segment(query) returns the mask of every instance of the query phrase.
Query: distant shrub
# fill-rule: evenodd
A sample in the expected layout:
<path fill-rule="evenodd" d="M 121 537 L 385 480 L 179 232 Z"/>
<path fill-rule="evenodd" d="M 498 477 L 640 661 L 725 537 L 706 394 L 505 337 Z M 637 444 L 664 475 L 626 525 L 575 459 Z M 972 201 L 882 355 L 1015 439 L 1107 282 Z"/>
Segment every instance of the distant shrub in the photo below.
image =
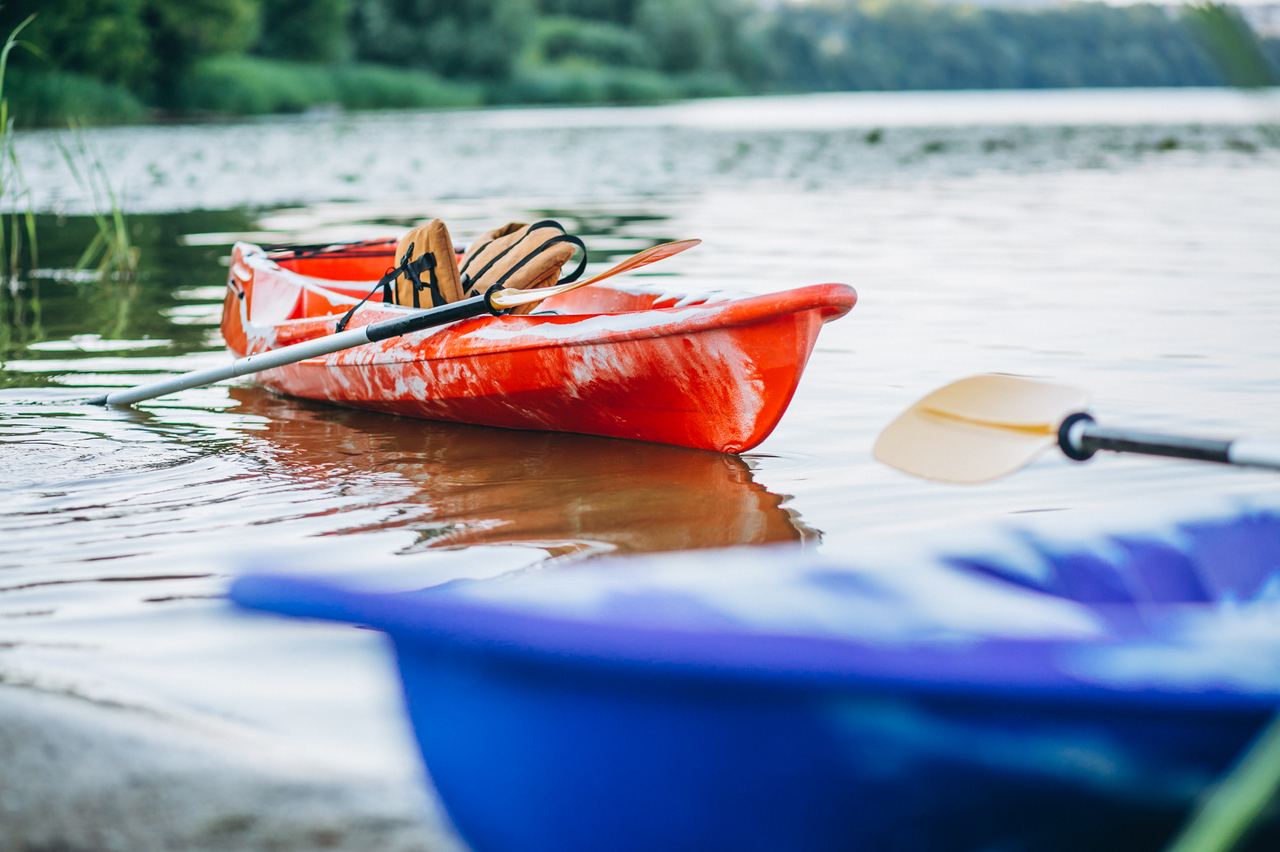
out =
<path fill-rule="evenodd" d="M 695 98 L 739 96 L 746 93 L 744 85 L 727 72 L 707 72 L 690 74 L 674 77 L 674 82 L 679 89 L 682 97 Z"/>
<path fill-rule="evenodd" d="M 1120 7 L 1091 2 L 1028 11 L 933 4 L 908 0 L 885 4 L 864 3 L 859 0 L 829 0 L 825 3 L 779 4 L 770 37 L 780 67 L 782 87 L 798 90 L 1041 88 L 1074 87 L 1215 85 L 1222 82 L 1206 52 L 1193 35 L 1162 9 L 1144 4 Z"/>
<path fill-rule="evenodd" d="M 260 33 L 259 0 L 5 0 L 0 6 L 0 32 L 7 32 L 32 13 L 36 16 L 21 38 L 36 48 L 41 58 L 25 57 L 19 64 L 34 71 L 52 70 L 85 76 L 125 86 L 147 102 L 170 109 L 179 82 L 198 61 L 214 56 L 242 53 L 254 44 Z"/>
<path fill-rule="evenodd" d="M 656 103 L 681 97 L 684 93 L 674 79 L 654 71 L 645 69 L 603 67 L 590 64 L 565 63 L 558 65 L 537 66 L 523 69 L 512 82 L 495 93 L 495 100 L 502 102 L 525 103 L 592 104 L 614 103 L 619 104 L 637 104 Z"/>
<path fill-rule="evenodd" d="M 263 114 L 281 112 L 300 112 L 317 105 L 338 102 L 338 95 L 331 76 L 323 66 L 308 66 L 241 56 L 221 56 L 204 62 L 197 66 L 184 82 L 180 97 L 182 109 L 239 114 Z"/>
<path fill-rule="evenodd" d="M 476 106 L 482 102 L 482 91 L 480 86 L 447 81 L 427 72 L 409 71 L 368 64 L 352 64 L 335 67 L 332 72 L 339 99 L 343 106 L 349 109 L 433 108 Z"/>
<path fill-rule="evenodd" d="M 307 62 L 331 62 L 347 59 L 351 47 L 347 32 L 347 20 L 350 9 L 348 0 L 259 0 L 261 15 L 261 35 L 252 53 L 277 59 Z"/>
<path fill-rule="evenodd" d="M 482 80 L 497 84 L 509 79 L 514 66 L 524 51 L 537 19 L 536 8 L 531 0 L 352 0 L 347 26 L 357 60 L 404 68 L 419 68 L 449 79 Z"/>
<path fill-rule="evenodd" d="M 657 58 L 647 42 L 639 33 L 611 23 L 564 16 L 554 16 L 541 19 L 536 27 L 531 47 L 531 59 L 536 62 L 556 63 L 575 58 L 602 65 L 625 67 L 654 67 Z"/>
<path fill-rule="evenodd" d="M 639 0 L 538 0 L 537 7 L 539 13 L 543 15 L 564 15 L 587 19 L 609 21 L 626 26 L 632 23 Z"/>
<path fill-rule="evenodd" d="M 353 109 L 455 107 L 473 105 L 481 101 L 479 88 L 447 82 L 429 73 L 365 65 L 324 66 L 284 62 L 244 56 L 223 56 L 201 63 L 186 81 L 182 96 L 183 108 L 187 110 L 242 114 L 258 114 L 300 112 L 319 105 L 334 104 Z"/>
<path fill-rule="evenodd" d="M 723 62 L 724 35 L 712 3 L 685 0 L 642 0 L 636 12 L 636 27 L 657 52 L 659 67 L 669 73 L 690 73 L 720 68 Z"/>
<path fill-rule="evenodd" d="M 82 124 L 122 124 L 143 122 L 148 118 L 149 111 L 136 96 L 122 86 L 106 83 L 93 78 L 71 73 L 43 73 L 22 69 L 10 69 L 5 81 L 5 92 L 9 100 L 9 109 L 18 127 L 63 126 L 73 119 Z"/>

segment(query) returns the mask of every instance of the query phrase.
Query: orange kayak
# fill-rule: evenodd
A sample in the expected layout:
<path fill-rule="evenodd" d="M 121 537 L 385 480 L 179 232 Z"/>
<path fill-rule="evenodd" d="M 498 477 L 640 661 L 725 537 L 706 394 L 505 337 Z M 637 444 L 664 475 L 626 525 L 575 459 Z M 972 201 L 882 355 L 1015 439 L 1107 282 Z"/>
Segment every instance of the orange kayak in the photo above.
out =
<path fill-rule="evenodd" d="M 792 398 L 823 323 L 847 314 L 858 298 L 852 288 L 841 284 L 815 285 L 763 296 L 733 297 L 717 294 L 688 297 L 601 284 L 546 299 L 530 314 L 468 319 L 258 373 L 255 380 L 276 393 L 413 417 L 510 428 L 585 433 L 734 453 L 754 448 L 774 429 Z M 333 334 L 339 318 L 369 292 L 394 260 L 394 240 L 310 251 L 270 252 L 244 242 L 234 246 L 221 327 L 226 344 L 239 357 Z M 352 317 L 349 328 L 403 316 L 415 309 L 382 303 L 379 290 Z"/>

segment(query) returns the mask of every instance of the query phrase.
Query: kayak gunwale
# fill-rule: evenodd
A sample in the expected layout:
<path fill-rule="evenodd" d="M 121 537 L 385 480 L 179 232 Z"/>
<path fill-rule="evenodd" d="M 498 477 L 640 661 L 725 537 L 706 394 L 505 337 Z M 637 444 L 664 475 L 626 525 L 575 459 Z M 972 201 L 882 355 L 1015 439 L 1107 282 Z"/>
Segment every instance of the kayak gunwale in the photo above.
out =
<path fill-rule="evenodd" d="M 264 573 L 236 579 L 230 595 L 239 605 L 304 618 L 344 621 L 386 632 L 399 645 L 428 652 L 484 658 L 523 671 L 622 679 L 631 682 L 702 684 L 725 689 L 782 689 L 799 694 L 860 691 L 981 700 L 1007 698 L 1056 704 L 1066 700 L 1092 705 L 1219 710 L 1274 713 L 1280 690 L 1250 692 L 1221 688 L 1177 690 L 1158 685 L 1122 689 L 1113 684 L 1065 677 L 1059 669 L 1062 654 L 1086 648 L 1126 647 L 1124 636 L 1095 641 L 986 639 L 977 647 L 963 643 L 926 649 L 908 642 L 897 648 L 838 638 L 787 634 L 693 631 L 588 622 L 449 597 L 448 592 L 420 593 L 365 593 L 305 578 Z M 1010 654 L 1023 657 L 1033 665 L 1009 669 Z M 935 664 L 921 668 L 921 657 Z"/>
<path fill-rule="evenodd" d="M 549 348 L 609 344 L 621 341 L 651 339 L 718 329 L 741 328 L 805 310 L 822 310 L 824 323 L 846 316 L 856 302 L 856 292 L 842 284 L 816 284 L 771 294 L 730 296 L 715 292 L 706 300 L 677 299 L 674 305 L 633 310 L 572 313 L 485 316 L 451 323 L 405 336 L 420 343 L 449 329 L 464 338 L 489 326 L 517 327 L 504 333 L 509 339 L 504 345 L 483 348 L 506 352 Z M 512 343 L 509 338 L 522 337 L 517 330 L 548 326 L 572 325 L 601 317 L 655 315 L 672 318 L 669 322 L 628 330 L 600 328 L 595 336 L 544 338 L 531 334 L 527 343 Z M 275 345 L 292 344 L 332 334 L 348 308 L 335 313 L 286 319 L 256 328 L 276 329 Z M 315 282 L 325 280 L 280 267 L 266 253 L 245 255 L 245 262 L 255 270 L 281 276 L 294 285 L 337 304 L 355 305 L 361 298 Z M 377 301 L 356 312 L 346 327 L 353 328 L 414 313 L 420 309 Z M 813 305 L 813 297 L 831 293 L 831 287 L 849 292 L 848 304 L 837 307 Z M 431 356 L 431 360 L 469 357 L 485 350 Z M 388 359 L 362 363 L 401 363 L 408 359 Z M 698 312 L 683 323 L 689 311 Z M 367 281 L 369 290 L 378 282 Z M 555 296 L 546 303 L 556 304 Z"/>

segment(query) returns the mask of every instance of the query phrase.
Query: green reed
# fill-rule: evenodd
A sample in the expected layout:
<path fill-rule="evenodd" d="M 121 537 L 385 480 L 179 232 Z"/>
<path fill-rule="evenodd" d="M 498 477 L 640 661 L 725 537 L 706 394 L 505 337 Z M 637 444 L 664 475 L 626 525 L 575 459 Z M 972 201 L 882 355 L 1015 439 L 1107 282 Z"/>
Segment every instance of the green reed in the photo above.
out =
<path fill-rule="evenodd" d="M 1183 13 L 1197 36 L 1219 69 L 1228 85 L 1241 88 L 1257 88 L 1280 84 L 1280 69 L 1273 68 L 1257 36 L 1238 10 L 1218 2 L 1202 2 L 1188 5 Z"/>
<path fill-rule="evenodd" d="M 1238 847 L 1260 820 L 1266 817 L 1280 785 L 1280 715 L 1262 732 L 1233 768 L 1209 793 L 1166 852 L 1227 852 Z"/>
<path fill-rule="evenodd" d="M 23 179 L 14 139 L 14 123 L 4 91 L 4 80 L 10 53 L 18 45 L 35 50 L 17 38 L 22 30 L 36 17 L 33 13 L 11 32 L 0 51 L 0 280 L 0 355 L 43 338 L 38 275 L 21 276 L 25 241 L 31 271 L 39 268 L 36 222 L 32 194 Z M 131 242 L 128 222 L 101 157 L 77 122 L 70 121 L 70 141 L 60 138 L 57 144 L 74 178 L 92 205 L 96 232 L 75 266 L 76 272 L 94 268 L 98 283 L 106 282 L 111 291 L 81 294 L 107 304 L 112 315 L 106 330 L 109 336 L 118 336 L 127 325 L 136 287 L 140 250 Z"/>
<path fill-rule="evenodd" d="M 34 212 L 29 188 L 25 185 L 16 151 L 13 120 L 8 110 L 8 99 L 4 95 L 4 79 L 10 53 L 17 46 L 31 47 L 18 40 L 18 35 L 35 18 L 33 14 L 20 23 L 9 35 L 0 51 L 0 354 L 7 352 L 15 343 L 22 344 L 42 338 L 38 285 L 31 279 L 29 297 L 24 301 L 22 297 L 23 283 L 19 276 L 24 234 L 33 268 L 38 265 L 38 255 Z M 29 306 L 33 318 L 28 325 L 26 311 Z M 6 304 L 10 299 L 13 307 Z"/>
<path fill-rule="evenodd" d="M 74 267 L 78 271 L 95 267 L 101 280 L 131 281 L 136 278 L 141 249 L 132 245 L 127 220 L 98 151 L 93 146 L 78 123 L 71 121 L 72 145 L 70 148 L 62 138 L 57 141 L 65 162 L 79 186 L 92 203 L 92 217 L 98 230 Z"/>
<path fill-rule="evenodd" d="M 82 191 L 91 202 L 96 232 L 74 267 L 77 272 L 92 268 L 96 271 L 98 287 L 90 293 L 86 287 L 85 297 L 95 299 L 110 313 L 102 332 L 105 337 L 116 338 L 124 334 L 129 324 L 131 310 L 138 292 L 137 281 L 141 249 L 132 243 L 128 221 L 105 167 L 103 158 L 77 122 L 71 121 L 71 146 L 59 138 L 58 143 L 65 162 Z"/>

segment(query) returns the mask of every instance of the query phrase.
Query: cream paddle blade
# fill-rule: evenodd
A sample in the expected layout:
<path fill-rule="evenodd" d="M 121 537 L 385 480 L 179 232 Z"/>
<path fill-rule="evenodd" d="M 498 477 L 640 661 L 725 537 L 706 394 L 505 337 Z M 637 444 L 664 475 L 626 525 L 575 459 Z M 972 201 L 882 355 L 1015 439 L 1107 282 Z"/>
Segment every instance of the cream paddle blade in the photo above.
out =
<path fill-rule="evenodd" d="M 1057 442 L 1057 428 L 1068 415 L 1086 410 L 1089 399 L 1086 391 L 1073 387 L 999 375 L 981 375 L 961 380 L 937 390 L 912 405 L 879 435 L 872 452 L 879 461 L 908 473 L 930 479 L 965 483 L 989 481 L 1024 467 L 1042 451 Z"/>
<path fill-rule="evenodd" d="M 662 244 L 640 252 L 593 278 L 552 287 L 527 290 L 502 290 L 493 294 L 491 301 L 494 306 L 504 309 L 533 303 L 583 287 L 593 284 L 618 274 L 647 265 L 679 253 L 700 244 L 701 240 L 693 239 Z"/>

